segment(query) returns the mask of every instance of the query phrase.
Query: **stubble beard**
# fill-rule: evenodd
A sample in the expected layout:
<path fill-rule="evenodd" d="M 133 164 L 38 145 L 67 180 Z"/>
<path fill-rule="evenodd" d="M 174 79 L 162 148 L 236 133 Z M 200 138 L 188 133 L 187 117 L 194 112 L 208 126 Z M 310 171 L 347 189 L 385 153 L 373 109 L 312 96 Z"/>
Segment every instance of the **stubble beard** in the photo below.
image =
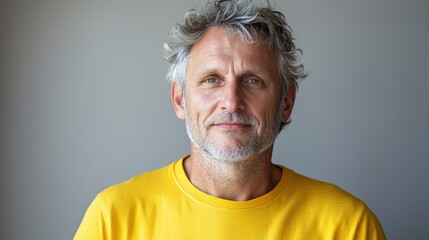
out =
<path fill-rule="evenodd" d="M 244 161 L 257 158 L 260 155 L 268 148 L 273 145 L 276 138 L 279 132 L 279 128 L 281 121 L 281 109 L 283 109 L 283 104 L 281 104 L 273 121 L 267 124 L 261 132 L 262 136 L 257 136 L 257 130 L 259 126 L 259 123 L 255 117 L 240 113 L 219 113 L 208 118 L 203 126 L 198 126 L 198 122 L 191 120 L 186 104 L 185 98 L 182 98 L 185 111 L 186 119 L 186 129 L 189 138 L 197 150 L 204 156 L 219 162 L 235 164 L 244 162 Z M 250 137 L 242 142 L 238 143 L 233 146 L 221 146 L 215 142 L 208 129 L 214 124 L 223 121 L 232 121 L 250 125 L 252 129 Z M 224 134 L 235 135 L 245 134 L 240 130 L 233 130 Z"/>

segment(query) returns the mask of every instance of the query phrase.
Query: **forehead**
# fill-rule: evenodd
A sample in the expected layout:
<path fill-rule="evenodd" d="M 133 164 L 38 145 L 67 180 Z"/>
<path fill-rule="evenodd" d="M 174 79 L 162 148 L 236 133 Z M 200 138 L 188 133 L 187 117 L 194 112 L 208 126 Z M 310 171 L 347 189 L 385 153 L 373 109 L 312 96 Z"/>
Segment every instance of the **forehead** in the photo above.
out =
<path fill-rule="evenodd" d="M 190 54 L 190 58 L 188 64 L 188 69 L 198 68 L 197 70 L 202 71 L 209 68 L 219 68 L 234 65 L 236 70 L 244 70 L 261 71 L 278 72 L 276 55 L 273 52 L 264 41 L 257 41 L 257 43 L 248 43 L 236 34 L 232 34 L 228 31 L 219 27 L 212 27 L 207 31 L 191 49 Z"/>

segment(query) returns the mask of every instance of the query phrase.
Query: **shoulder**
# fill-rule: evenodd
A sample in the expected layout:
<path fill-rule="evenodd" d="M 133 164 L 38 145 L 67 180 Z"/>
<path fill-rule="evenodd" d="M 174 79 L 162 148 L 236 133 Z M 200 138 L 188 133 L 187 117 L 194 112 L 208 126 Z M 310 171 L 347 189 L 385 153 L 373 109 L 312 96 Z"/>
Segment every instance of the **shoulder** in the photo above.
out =
<path fill-rule="evenodd" d="M 290 176 L 289 182 L 284 195 L 284 201 L 293 204 L 289 207 L 300 213 L 299 219 L 308 222 L 308 226 L 314 224 L 314 229 L 322 229 L 319 231 L 326 234 L 331 233 L 338 233 L 342 236 L 349 236 L 354 239 L 385 239 L 381 225 L 376 217 L 363 201 L 337 186 L 333 184 L 317 180 L 301 175 L 290 170 L 285 170 Z M 327 239 L 338 239 L 332 235 Z"/>
<path fill-rule="evenodd" d="M 290 177 L 289 191 L 293 192 L 294 195 L 301 196 L 307 196 L 304 198 L 309 201 L 316 200 L 319 202 L 332 202 L 340 204 L 342 203 L 346 204 L 359 205 L 362 207 L 363 202 L 359 199 L 353 195 L 334 184 L 318 180 L 302 175 L 290 170 L 288 170 Z"/>
<path fill-rule="evenodd" d="M 171 175 L 173 163 L 165 167 L 140 174 L 128 180 L 110 187 L 99 193 L 90 205 L 87 210 L 74 239 L 120 239 L 125 233 L 127 229 L 139 229 L 132 224 L 139 224 L 143 219 L 147 219 L 149 215 L 153 215 L 153 208 L 160 199 L 161 192 L 167 189 L 166 194 L 174 194 L 174 191 L 169 191 L 169 189 L 175 189 L 174 185 L 174 181 Z"/>
<path fill-rule="evenodd" d="M 316 213 L 321 217 L 325 217 L 329 219 L 353 219 L 358 220 L 368 209 L 366 205 L 363 201 L 346 191 L 336 185 L 307 177 L 287 169 L 287 171 L 290 176 L 289 184 L 288 184 L 285 195 L 288 199 L 284 200 L 294 202 L 300 208 L 310 212 L 314 211 Z"/>
<path fill-rule="evenodd" d="M 152 195 L 153 197 L 163 189 L 169 189 L 173 184 L 173 179 L 171 176 L 171 169 L 173 164 L 170 164 L 159 169 L 148 171 L 135 176 L 125 181 L 111 186 L 107 188 L 98 194 L 96 198 L 96 201 L 102 204 L 112 205 L 113 204 L 117 205 L 118 203 L 123 205 L 132 202 L 136 203 L 136 200 L 143 200 L 148 201 Z"/>

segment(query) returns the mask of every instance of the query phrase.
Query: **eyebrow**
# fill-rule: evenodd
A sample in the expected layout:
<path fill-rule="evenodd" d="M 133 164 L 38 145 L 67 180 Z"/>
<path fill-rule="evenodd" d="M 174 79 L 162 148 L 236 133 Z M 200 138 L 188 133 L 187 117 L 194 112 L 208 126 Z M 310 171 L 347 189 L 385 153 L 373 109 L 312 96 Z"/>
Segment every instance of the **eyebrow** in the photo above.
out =
<path fill-rule="evenodd" d="M 220 64 L 216 63 L 212 64 L 210 63 L 204 64 L 203 62 L 203 67 L 196 69 L 195 73 L 198 78 L 200 78 L 206 76 L 216 75 L 223 76 L 228 71 L 222 71 L 223 66 L 221 65 L 227 65 L 225 64 Z M 247 76 L 252 75 L 257 76 L 261 78 L 264 77 L 268 77 L 272 71 L 267 67 L 262 65 L 261 65 L 257 67 L 250 67 L 239 72 L 238 75 L 241 76 Z"/>

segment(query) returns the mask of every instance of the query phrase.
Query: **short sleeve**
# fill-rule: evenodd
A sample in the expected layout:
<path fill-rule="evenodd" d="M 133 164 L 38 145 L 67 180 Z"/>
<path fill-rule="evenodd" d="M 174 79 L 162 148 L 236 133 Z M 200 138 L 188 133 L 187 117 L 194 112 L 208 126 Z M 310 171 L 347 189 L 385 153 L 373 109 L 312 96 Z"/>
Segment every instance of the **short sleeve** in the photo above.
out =
<path fill-rule="evenodd" d="M 76 233 L 73 239 L 76 240 L 89 240 L 106 239 L 106 220 L 104 214 L 103 207 L 103 203 L 99 194 L 93 201 L 88 208 Z"/>
<path fill-rule="evenodd" d="M 379 221 L 373 212 L 366 206 L 365 205 L 364 211 L 363 211 L 355 233 L 355 238 L 353 239 L 360 240 L 385 240 L 386 238 L 385 234 Z"/>

